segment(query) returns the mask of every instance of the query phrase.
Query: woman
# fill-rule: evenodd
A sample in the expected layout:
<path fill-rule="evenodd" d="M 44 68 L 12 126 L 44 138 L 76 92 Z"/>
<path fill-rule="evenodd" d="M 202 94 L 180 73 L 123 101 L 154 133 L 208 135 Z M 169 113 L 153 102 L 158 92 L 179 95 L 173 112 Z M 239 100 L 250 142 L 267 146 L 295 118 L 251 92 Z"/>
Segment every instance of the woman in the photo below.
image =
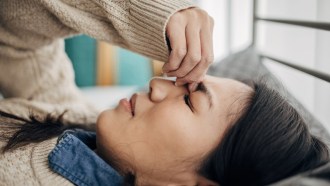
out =
<path fill-rule="evenodd" d="M 170 75 L 177 76 L 177 86 L 188 83 L 192 92 L 196 87 L 196 83 L 202 80 L 213 58 L 212 38 L 213 20 L 206 12 L 198 8 L 188 0 L 51 0 L 2 0 L 0 8 L 0 92 L 5 99 L 0 104 L 0 109 L 27 119 L 30 109 L 35 113 L 41 113 L 67 110 L 62 118 L 64 123 L 84 124 L 95 123 L 98 112 L 83 97 L 74 83 L 74 75 L 71 63 L 65 52 L 63 39 L 78 34 L 85 34 L 99 40 L 103 40 L 138 53 L 156 60 L 166 62 L 162 70 Z M 1 182 L 11 185 L 52 185 L 57 184 L 62 185 L 71 183 L 50 170 L 46 161 L 50 150 L 54 148 L 56 142 L 54 138 L 36 145 L 30 144 L 12 152 L 8 152 L 0 156 L 0 176 Z M 43 141 L 37 133 L 31 132 L 25 140 L 30 141 Z M 51 137 L 59 133 L 61 127 L 53 129 L 51 125 L 46 127 L 52 132 Z M 6 117 L 1 117 L 2 123 L 12 123 L 12 121 L 6 121 Z M 30 124 L 38 131 L 35 124 L 39 121 L 35 120 Z M 39 171 L 41 166 L 47 173 Z M 0 141 L 1 146 L 6 145 Z M 24 137 L 20 135 L 16 138 Z"/>
<path fill-rule="evenodd" d="M 264 83 L 255 83 L 252 88 L 238 81 L 207 76 L 203 82 L 199 84 L 196 92 L 190 93 L 186 87 L 176 87 L 172 81 L 160 79 L 151 80 L 149 93 L 139 94 L 134 94 L 130 100 L 122 99 L 116 108 L 102 112 L 98 118 L 96 130 L 96 143 L 93 134 L 79 131 L 67 131 L 60 137 L 56 146 L 49 155 L 49 162 L 51 169 L 77 185 L 93 185 L 98 184 L 119 185 L 123 182 L 140 185 L 266 185 L 295 174 L 317 167 L 329 160 L 328 150 L 325 144 L 309 133 L 306 125 L 300 116 L 292 106 L 275 91 L 269 88 Z M 71 126 L 67 126 L 51 122 L 35 125 L 36 120 L 26 121 L 24 126 L 19 125 L 16 132 L 10 139 L 5 150 L 12 149 L 30 142 L 41 141 L 58 135 Z M 16 120 L 21 119 L 13 115 L 2 113 L 3 116 Z M 104 168 L 99 156 L 109 164 Z M 34 139 L 29 138 L 34 133 Z M 85 145 L 80 145 L 81 140 Z M 93 169 L 92 164 L 97 168 Z"/>
<path fill-rule="evenodd" d="M 2 0 L 0 9 L 0 91 L 5 98 L 16 97 L 46 102 L 58 103 L 64 100 L 83 102 L 74 83 L 74 76 L 71 63 L 64 50 L 63 38 L 79 34 L 86 34 L 96 39 L 105 41 L 141 54 L 150 58 L 165 62 L 162 70 L 172 76 L 176 76 L 178 85 L 189 83 L 191 91 L 196 87 L 196 83 L 202 80 L 209 66 L 213 61 L 213 46 L 212 42 L 213 20 L 206 12 L 198 8 L 188 0 L 150 0 L 146 1 L 136 0 L 121 0 L 117 1 L 107 0 L 56 0 L 52 1 L 44 0 Z"/>

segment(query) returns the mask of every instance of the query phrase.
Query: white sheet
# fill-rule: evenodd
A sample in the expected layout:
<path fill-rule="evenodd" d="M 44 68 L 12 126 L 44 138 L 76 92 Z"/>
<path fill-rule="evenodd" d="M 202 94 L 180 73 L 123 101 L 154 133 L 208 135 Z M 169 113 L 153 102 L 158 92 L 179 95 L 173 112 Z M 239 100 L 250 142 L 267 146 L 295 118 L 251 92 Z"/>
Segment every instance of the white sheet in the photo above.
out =
<path fill-rule="evenodd" d="M 103 110 L 115 107 L 118 103 L 120 99 L 125 98 L 129 98 L 132 94 L 141 90 L 141 87 L 135 86 L 106 86 L 104 87 L 87 87 L 81 88 L 82 91 L 86 98 L 95 105 L 97 109 Z M 4 98 L 3 97 L 0 93 L 0 100 Z"/>
<path fill-rule="evenodd" d="M 89 87 L 81 88 L 81 89 L 83 93 L 89 101 L 90 101 L 99 109 L 103 110 L 115 107 L 118 103 L 120 99 L 125 98 L 130 98 L 131 95 L 136 92 L 140 90 L 140 87 L 136 86 L 108 86 L 106 87 Z"/>

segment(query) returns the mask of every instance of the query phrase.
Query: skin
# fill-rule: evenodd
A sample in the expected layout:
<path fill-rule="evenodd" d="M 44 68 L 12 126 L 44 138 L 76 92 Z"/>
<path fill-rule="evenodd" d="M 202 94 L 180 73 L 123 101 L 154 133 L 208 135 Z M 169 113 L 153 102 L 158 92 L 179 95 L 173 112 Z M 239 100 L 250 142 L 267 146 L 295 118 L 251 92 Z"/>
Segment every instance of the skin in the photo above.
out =
<path fill-rule="evenodd" d="M 109 154 L 117 156 L 122 172 L 132 172 L 137 178 L 137 183 L 141 185 L 188 185 L 203 184 L 217 185 L 196 174 L 196 171 L 201 162 L 220 142 L 225 132 L 231 125 L 241 114 L 241 109 L 247 105 L 247 99 L 253 91 L 250 87 L 240 82 L 233 80 L 207 76 L 203 82 L 209 90 L 212 97 L 212 106 L 210 107 L 209 100 L 207 95 L 198 90 L 189 95 L 193 111 L 186 103 L 183 97 L 190 93 L 185 86 L 175 86 L 173 81 L 155 78 L 150 81 L 150 92 L 136 94 L 132 97 L 136 98 L 134 112 L 134 117 L 127 106 L 126 108 L 123 99 L 115 109 L 103 111 L 100 115 L 97 122 L 97 137 L 98 153 L 106 160 L 110 161 Z"/>
<path fill-rule="evenodd" d="M 177 77 L 176 84 L 180 86 L 188 83 L 190 91 L 194 91 L 197 87 L 197 83 L 203 80 L 208 68 L 214 59 L 213 44 L 213 31 L 214 23 L 213 18 L 209 16 L 207 12 L 199 8 L 190 8 L 177 12 L 171 16 L 166 27 L 166 34 L 170 42 L 171 49 L 168 62 L 163 65 L 163 72 L 170 76 Z"/>

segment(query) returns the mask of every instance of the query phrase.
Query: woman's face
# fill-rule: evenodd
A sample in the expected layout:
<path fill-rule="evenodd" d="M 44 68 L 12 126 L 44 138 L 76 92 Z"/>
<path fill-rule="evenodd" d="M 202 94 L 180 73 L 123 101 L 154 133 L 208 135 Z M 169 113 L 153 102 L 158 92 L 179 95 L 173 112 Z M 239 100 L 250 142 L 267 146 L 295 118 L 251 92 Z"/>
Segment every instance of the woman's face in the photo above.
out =
<path fill-rule="evenodd" d="M 181 182 L 185 178 L 193 181 L 192 174 L 188 174 L 189 170 L 197 170 L 201 160 L 219 144 L 226 130 L 241 114 L 241 109 L 245 107 L 247 102 L 247 98 L 251 95 L 252 89 L 243 83 L 233 80 L 206 76 L 205 80 L 199 85 L 199 89 L 195 92 L 189 93 L 186 87 L 182 86 L 180 87 L 175 86 L 173 81 L 155 78 L 150 81 L 150 92 L 134 94 L 130 100 L 122 99 L 115 109 L 105 111 L 100 114 L 97 124 L 97 135 L 98 151 L 106 160 L 108 156 L 116 155 L 114 156 L 138 177 L 144 177 L 150 180 L 155 180 L 159 181 L 164 179 Z"/>

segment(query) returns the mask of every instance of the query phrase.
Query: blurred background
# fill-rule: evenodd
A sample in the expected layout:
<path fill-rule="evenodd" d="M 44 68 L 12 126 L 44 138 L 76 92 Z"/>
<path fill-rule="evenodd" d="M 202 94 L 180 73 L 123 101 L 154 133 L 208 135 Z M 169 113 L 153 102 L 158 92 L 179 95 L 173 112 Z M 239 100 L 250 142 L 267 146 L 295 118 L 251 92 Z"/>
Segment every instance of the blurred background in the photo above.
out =
<path fill-rule="evenodd" d="M 76 75 L 76 83 L 91 97 L 97 95 L 101 100 L 107 95 L 96 91 L 107 86 L 125 88 L 126 92 L 135 91 L 140 87 L 147 84 L 150 78 L 156 75 L 160 75 L 162 63 L 158 62 L 109 44 L 97 41 L 83 35 L 66 40 L 66 50 L 73 63 Z M 257 47 L 262 52 L 297 64 L 315 69 L 330 74 L 330 33 L 325 31 L 295 26 L 291 26 L 267 22 L 259 22 L 257 26 Z M 209 13 L 215 19 L 214 38 L 215 64 L 225 57 L 233 53 L 243 49 L 250 45 L 252 40 L 252 30 L 253 4 L 252 0 L 194 0 L 198 5 Z M 311 112 L 323 123 L 326 123 L 330 131 L 330 85 L 324 81 L 268 60 L 264 62 L 274 74 L 282 81 L 284 86 Z M 330 0 L 259 0 L 258 7 L 258 16 L 263 17 L 326 22 L 330 22 Z M 124 96 L 120 92 L 119 95 Z"/>

